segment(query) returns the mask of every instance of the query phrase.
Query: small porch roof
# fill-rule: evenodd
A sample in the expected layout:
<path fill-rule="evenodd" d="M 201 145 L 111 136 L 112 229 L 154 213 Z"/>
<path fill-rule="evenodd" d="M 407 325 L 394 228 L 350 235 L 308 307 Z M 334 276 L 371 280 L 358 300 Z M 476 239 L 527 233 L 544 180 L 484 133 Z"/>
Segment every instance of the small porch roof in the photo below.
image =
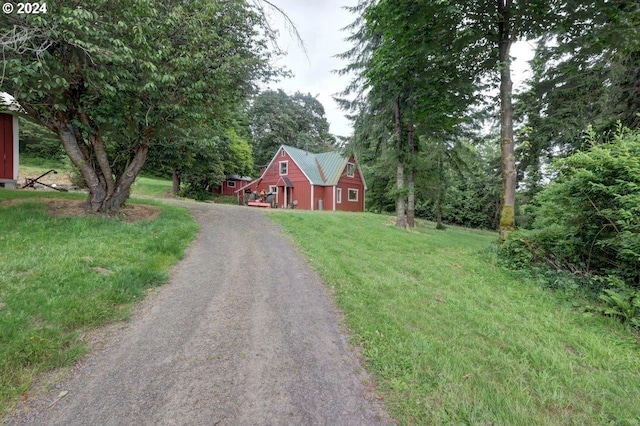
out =
<path fill-rule="evenodd" d="M 295 186 L 293 184 L 288 177 L 282 176 L 281 176 L 278 181 L 276 186 L 293 187 Z"/>

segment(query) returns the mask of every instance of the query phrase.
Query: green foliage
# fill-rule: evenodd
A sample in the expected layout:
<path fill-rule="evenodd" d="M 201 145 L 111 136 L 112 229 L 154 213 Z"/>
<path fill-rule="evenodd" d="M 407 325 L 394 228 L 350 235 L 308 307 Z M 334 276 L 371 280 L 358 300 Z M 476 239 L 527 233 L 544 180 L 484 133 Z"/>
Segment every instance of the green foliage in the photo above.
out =
<path fill-rule="evenodd" d="M 49 130 L 25 118 L 21 117 L 19 121 L 19 144 L 20 156 L 25 155 L 58 161 L 66 157 L 64 150 L 58 137 Z"/>
<path fill-rule="evenodd" d="M 604 294 L 600 295 L 600 299 L 606 304 L 601 310 L 605 315 L 613 316 L 640 329 L 640 291 L 626 288 L 622 289 L 608 289 L 604 290 Z"/>
<path fill-rule="evenodd" d="M 225 137 L 228 142 L 222 150 L 222 158 L 224 165 L 225 174 L 237 174 L 243 176 L 250 176 L 254 174 L 253 152 L 252 147 L 247 139 L 242 137 L 232 128 L 227 130 Z"/>
<path fill-rule="evenodd" d="M 640 286 L 640 132 L 619 128 L 612 141 L 596 145 L 586 151 L 579 152 L 559 162 L 557 166 L 557 178 L 536 196 L 532 208 L 534 218 L 531 230 L 520 230 L 514 233 L 502 249 L 502 253 L 515 267 L 527 267 L 533 264 L 545 263 L 555 268 L 569 271 L 608 282 L 622 282 L 635 292 Z M 634 302 L 625 289 L 619 298 L 612 293 L 605 294 L 604 301 L 622 308 L 622 300 L 628 300 L 630 307 Z M 620 316 L 629 316 L 620 312 Z"/>
<path fill-rule="evenodd" d="M 280 89 L 276 91 L 267 90 L 260 93 L 253 98 L 247 114 L 251 122 L 251 130 L 253 138 L 253 152 L 255 164 L 260 165 L 266 165 L 274 156 L 278 147 L 283 144 L 314 152 L 324 152 L 334 147 L 335 143 L 335 137 L 329 133 L 329 124 L 326 118 L 324 108 L 317 98 L 309 94 L 298 92 L 290 96 Z"/>
<path fill-rule="evenodd" d="M 538 41 L 535 58 L 531 63 L 533 72 L 529 89 L 520 95 L 516 108 L 530 129 L 527 146 L 522 147 L 520 169 L 524 170 L 531 166 L 538 172 L 545 163 L 549 163 L 550 158 L 569 154 L 589 147 L 589 139 L 583 130 L 588 126 L 593 126 L 602 137 L 610 140 L 618 120 L 628 127 L 634 129 L 640 128 L 640 119 L 637 114 L 640 107 L 640 92 L 636 89 L 640 76 L 640 38 L 637 31 L 640 26 L 640 3 L 625 0 L 613 2 L 588 2 L 570 1 L 559 5 L 561 12 L 557 16 L 557 24 L 549 28 L 549 36 Z"/>
<path fill-rule="evenodd" d="M 214 145 L 210 146 L 203 146 L 193 145 L 193 162 L 189 167 L 179 171 L 181 179 L 181 184 L 180 195 L 184 197 L 195 199 L 201 201 L 210 199 L 212 188 L 219 186 L 222 181 L 225 177 L 224 170 L 224 165 Z"/>
<path fill-rule="evenodd" d="M 273 35 L 258 4 L 239 1 L 170 2 L 160 3 L 134 0 L 121 7 L 114 7 L 111 1 L 97 0 L 87 7 L 77 2 L 54 0 L 47 6 L 54 12 L 35 16 L 8 14 L 0 15 L 0 43 L 3 48 L 2 88 L 11 94 L 33 120 L 48 128 L 59 136 L 67 153 L 90 187 L 89 201 L 94 212 L 116 209 L 128 198 L 130 186 L 144 165 L 150 146 L 172 139 L 184 139 L 191 144 L 210 139 L 194 137 L 190 130 L 209 129 L 229 120 L 255 88 L 256 81 L 265 80 L 279 72 L 270 66 L 267 39 Z"/>

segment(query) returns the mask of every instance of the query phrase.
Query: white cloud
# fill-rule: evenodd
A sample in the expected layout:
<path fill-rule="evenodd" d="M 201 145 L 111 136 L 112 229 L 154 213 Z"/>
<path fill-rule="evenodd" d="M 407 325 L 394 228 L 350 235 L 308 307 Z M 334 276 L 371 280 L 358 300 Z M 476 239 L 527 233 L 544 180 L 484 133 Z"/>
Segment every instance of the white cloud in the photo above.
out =
<path fill-rule="evenodd" d="M 345 89 L 349 82 L 349 77 L 337 75 L 331 71 L 343 68 L 348 64 L 334 56 L 351 48 L 351 44 L 344 40 L 350 33 L 341 30 L 355 19 L 354 15 L 343 9 L 344 6 L 355 6 L 359 0 L 270 0 L 277 6 L 283 10 L 294 23 L 306 47 L 306 55 L 296 39 L 286 27 L 284 19 L 277 14 L 273 13 L 274 25 L 280 32 L 278 44 L 287 54 L 275 64 L 288 67 L 295 76 L 269 85 L 273 89 L 281 88 L 289 93 L 299 91 L 317 96 L 325 109 L 331 133 L 342 136 L 352 135 L 352 125 L 331 97 Z M 515 59 L 512 70 L 515 89 L 521 88 L 523 80 L 531 74 L 527 61 L 533 57 L 533 49 L 530 43 L 518 42 L 512 48 L 512 55 Z"/>
<path fill-rule="evenodd" d="M 294 76 L 268 86 L 273 89 L 280 88 L 289 93 L 298 91 L 316 96 L 323 105 L 330 125 L 330 132 L 336 135 L 345 136 L 351 135 L 352 129 L 349 121 L 333 100 L 331 96 L 345 89 L 349 78 L 336 75 L 331 71 L 343 68 L 347 63 L 334 56 L 349 50 L 350 44 L 344 40 L 349 34 L 341 29 L 352 22 L 356 16 L 341 8 L 345 6 L 355 6 L 359 0 L 272 0 L 273 3 L 284 11 L 294 23 L 306 47 L 306 55 L 295 37 L 291 35 L 287 29 L 283 18 L 274 14 L 274 26 L 280 29 L 279 46 L 288 54 L 275 64 L 285 66 L 293 72 Z"/>

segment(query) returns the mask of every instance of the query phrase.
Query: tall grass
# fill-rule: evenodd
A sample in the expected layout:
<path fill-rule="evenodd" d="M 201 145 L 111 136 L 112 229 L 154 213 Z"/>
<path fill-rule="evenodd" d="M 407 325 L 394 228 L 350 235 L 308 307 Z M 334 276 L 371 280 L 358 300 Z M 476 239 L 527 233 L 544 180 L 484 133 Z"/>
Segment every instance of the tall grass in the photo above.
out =
<path fill-rule="evenodd" d="M 496 234 L 453 228 L 443 232 L 428 226 L 408 232 L 397 229 L 386 217 L 368 214 L 289 212 L 271 212 L 271 217 L 289 232 L 334 293 L 357 344 L 362 348 L 367 368 L 374 374 L 389 411 L 402 424 L 456 424 L 539 425 L 640 424 L 640 351 L 637 337 L 615 321 L 575 310 L 559 295 L 541 288 L 535 283 L 518 279 L 495 264 L 491 250 Z"/>
<path fill-rule="evenodd" d="M 131 305 L 144 296 L 146 289 L 163 283 L 167 280 L 169 267 L 182 257 L 184 249 L 194 238 L 198 226 L 186 210 L 164 205 L 158 219 L 129 223 L 96 217 L 52 217 L 45 211 L 45 206 L 33 197 L 42 196 L 42 192 L 0 190 L 0 361 L 0 414 L 7 411 L 18 396 L 29 388 L 33 376 L 41 372 L 71 364 L 85 353 L 87 347 L 80 336 L 80 332 L 129 317 Z M 3 201 L 13 198 L 26 198 L 20 204 L 2 205 Z M 59 194 L 47 193 L 46 197 L 63 197 Z"/>

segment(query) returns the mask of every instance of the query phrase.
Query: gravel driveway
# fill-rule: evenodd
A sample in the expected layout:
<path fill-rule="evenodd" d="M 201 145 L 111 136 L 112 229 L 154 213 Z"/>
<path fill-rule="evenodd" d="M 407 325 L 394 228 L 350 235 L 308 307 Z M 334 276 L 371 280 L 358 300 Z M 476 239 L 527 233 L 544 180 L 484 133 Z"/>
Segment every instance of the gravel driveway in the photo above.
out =
<path fill-rule="evenodd" d="M 340 316 L 327 289 L 290 243 L 260 210 L 233 206 L 189 203 L 184 205 L 192 210 L 201 227 L 198 238 L 172 272 L 170 282 L 147 300 L 129 323 L 112 333 L 101 350 L 95 350 L 69 378 L 45 396 L 46 404 L 34 404 L 44 409 L 27 409 L 9 421 L 16 423 L 75 425 L 352 425 L 390 424 L 389 418 L 368 389 L 366 375 L 349 348 L 347 338 L 341 330 Z M 68 394 L 48 408 L 61 389 L 68 390 Z"/>

